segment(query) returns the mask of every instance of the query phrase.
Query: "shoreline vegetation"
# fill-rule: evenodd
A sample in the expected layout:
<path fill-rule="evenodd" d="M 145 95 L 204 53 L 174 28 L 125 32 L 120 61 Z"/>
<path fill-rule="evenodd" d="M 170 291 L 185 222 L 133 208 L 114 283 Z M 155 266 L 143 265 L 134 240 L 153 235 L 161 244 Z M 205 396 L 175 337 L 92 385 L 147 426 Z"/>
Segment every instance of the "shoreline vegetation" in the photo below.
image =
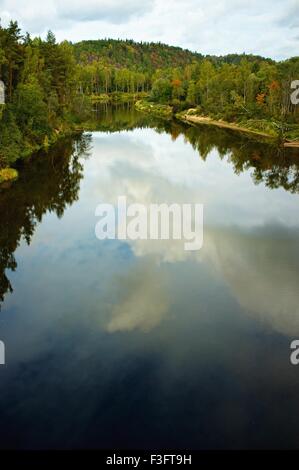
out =
<path fill-rule="evenodd" d="M 135 103 L 136 109 L 162 119 L 178 119 L 190 125 L 212 125 L 244 133 L 254 137 L 276 140 L 286 147 L 299 147 L 299 105 L 293 105 L 299 97 L 299 89 L 294 90 L 292 85 L 299 77 L 299 56 L 280 62 L 254 55 L 242 54 L 231 54 L 224 56 L 210 56 L 159 43 L 150 43 L 108 39 L 91 41 L 83 41 L 74 44 L 68 41 L 57 43 L 54 34 L 49 30 L 46 39 L 22 34 L 17 22 L 11 21 L 7 27 L 0 26 L 0 62 L 1 98 L 6 104 L 0 104 L 0 184 L 15 180 L 17 161 L 28 157 L 42 149 L 46 151 L 60 139 L 80 130 L 84 130 L 84 123 L 89 122 L 95 107 L 99 104 Z M 294 95 L 295 101 L 290 98 Z"/>
<path fill-rule="evenodd" d="M 247 134 L 252 134 L 270 139 L 272 140 L 276 138 L 276 136 L 257 130 L 241 126 L 237 123 L 233 123 L 227 122 L 223 120 L 215 120 L 207 116 L 203 116 L 194 114 L 195 109 L 190 109 L 186 111 L 188 112 L 177 113 L 176 118 L 185 122 L 194 124 L 203 125 L 215 126 L 235 131 Z"/>
<path fill-rule="evenodd" d="M 148 113 L 155 117 L 170 120 L 174 117 L 173 110 L 171 106 L 163 104 L 159 104 L 144 100 L 140 100 L 135 103 L 135 107 L 138 111 Z"/>
<path fill-rule="evenodd" d="M 114 92 L 110 93 L 104 93 L 94 94 L 90 96 L 90 97 L 92 103 L 109 104 L 128 103 L 133 103 L 137 101 L 146 99 L 150 94 L 147 92 L 137 92 L 133 93 L 129 92 Z"/>
<path fill-rule="evenodd" d="M 10 168 L 5 168 L 0 170 L 0 184 L 3 185 L 10 184 L 10 183 L 18 178 L 18 172 L 16 169 Z"/>
<path fill-rule="evenodd" d="M 242 133 L 254 137 L 260 137 L 272 141 L 277 141 L 285 147 L 299 148 L 299 125 L 298 128 L 298 140 L 292 141 L 288 139 L 287 135 L 283 135 L 280 130 L 280 126 L 276 124 L 276 130 L 272 122 L 267 123 L 272 127 L 271 132 L 264 132 L 259 129 L 260 121 L 250 121 L 238 123 L 239 122 L 228 122 L 221 119 L 219 120 L 215 120 L 210 117 L 194 114 L 195 109 L 190 109 L 185 112 L 178 113 L 174 116 L 179 120 L 180 120 L 189 124 L 215 126 Z"/>
<path fill-rule="evenodd" d="M 191 108 L 180 112 L 175 112 L 175 108 L 169 105 L 164 105 L 144 100 L 140 100 L 135 103 L 136 110 L 147 113 L 159 118 L 169 120 L 175 118 L 190 125 L 202 125 L 215 126 L 249 135 L 263 138 L 267 140 L 280 142 L 286 147 L 299 148 L 299 126 L 293 126 L 293 131 L 298 132 L 298 136 L 295 140 L 288 139 L 288 135 L 281 132 L 281 123 L 277 123 L 269 121 L 267 122 L 260 120 L 252 120 L 240 122 L 229 122 L 222 119 L 214 119 L 208 116 L 199 114 L 195 108 Z M 259 129 L 261 126 L 268 127 L 268 132 Z"/>

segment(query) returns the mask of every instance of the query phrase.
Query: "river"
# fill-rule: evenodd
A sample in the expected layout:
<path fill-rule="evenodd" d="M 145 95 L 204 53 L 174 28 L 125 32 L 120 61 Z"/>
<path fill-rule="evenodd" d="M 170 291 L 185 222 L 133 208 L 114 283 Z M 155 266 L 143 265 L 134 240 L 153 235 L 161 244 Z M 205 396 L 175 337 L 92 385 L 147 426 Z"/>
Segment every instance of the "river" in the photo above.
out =
<path fill-rule="evenodd" d="M 298 448 L 299 368 L 290 363 L 290 341 L 299 338 L 299 156 L 295 151 L 277 148 L 222 129 L 189 127 L 175 122 L 160 122 L 138 113 L 130 106 L 101 106 L 94 114 L 85 133 L 59 143 L 54 149 L 19 165 L 20 178 L 13 186 L 0 192 L 0 339 L 5 344 L 6 364 L 0 366 L 0 448 L 27 449 L 56 448 L 230 449 L 247 448 Z M 125 195 L 130 202 L 149 204 L 153 202 L 204 203 L 204 242 L 201 250 L 188 252 L 175 240 L 98 240 L 95 235 L 95 208 L 100 202 L 115 204 L 119 195 Z"/>

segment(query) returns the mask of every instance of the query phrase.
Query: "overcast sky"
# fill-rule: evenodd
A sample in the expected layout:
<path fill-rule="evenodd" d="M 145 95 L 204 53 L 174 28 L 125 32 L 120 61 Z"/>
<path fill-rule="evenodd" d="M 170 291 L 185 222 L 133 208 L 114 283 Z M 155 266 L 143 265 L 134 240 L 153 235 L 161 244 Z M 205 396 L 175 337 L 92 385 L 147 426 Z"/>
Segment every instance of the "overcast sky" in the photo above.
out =
<path fill-rule="evenodd" d="M 125 0 L 0 0 L 0 17 L 4 26 L 11 19 L 17 20 L 22 28 L 34 35 L 45 36 L 47 30 L 51 29 L 55 33 L 58 40 L 68 39 L 74 42 L 84 39 L 111 38 L 127 38 L 139 41 L 160 41 L 172 45 L 176 45 L 206 54 L 253 53 L 277 59 L 284 59 L 299 54 L 299 0 Z"/>

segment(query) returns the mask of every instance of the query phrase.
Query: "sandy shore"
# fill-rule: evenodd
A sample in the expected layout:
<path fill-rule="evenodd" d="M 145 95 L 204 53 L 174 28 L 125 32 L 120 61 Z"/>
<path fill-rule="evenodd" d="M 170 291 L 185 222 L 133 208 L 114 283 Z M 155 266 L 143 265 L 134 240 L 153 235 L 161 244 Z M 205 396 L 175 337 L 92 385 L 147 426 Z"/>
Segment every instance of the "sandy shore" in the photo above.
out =
<path fill-rule="evenodd" d="M 197 116 L 185 114 L 181 115 L 181 119 L 190 122 L 197 124 L 201 124 L 212 125 L 219 127 L 233 130 L 238 131 L 244 133 L 253 134 L 272 139 L 276 137 L 274 137 L 270 135 L 269 134 L 258 131 L 253 130 L 243 127 L 239 126 L 235 124 L 220 120 L 217 120 L 217 121 L 207 117 Z"/>

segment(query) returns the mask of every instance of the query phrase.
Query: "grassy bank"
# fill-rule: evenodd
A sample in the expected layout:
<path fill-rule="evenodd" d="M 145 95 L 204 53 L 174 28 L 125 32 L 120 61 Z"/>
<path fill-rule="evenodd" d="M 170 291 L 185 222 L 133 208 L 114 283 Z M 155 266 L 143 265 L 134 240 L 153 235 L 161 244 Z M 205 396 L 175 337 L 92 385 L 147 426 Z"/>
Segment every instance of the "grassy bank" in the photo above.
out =
<path fill-rule="evenodd" d="M 285 146 L 299 147 L 299 126 L 295 125 L 282 124 L 274 121 L 260 120 L 254 119 L 237 122 L 229 122 L 220 119 L 216 120 L 210 117 L 197 114 L 197 109 L 190 109 L 176 114 L 176 118 L 184 122 L 199 125 L 211 125 L 247 134 L 254 136 L 272 140 L 279 140 L 283 142 Z"/>
<path fill-rule="evenodd" d="M 263 132 L 259 130 L 250 128 L 245 126 L 245 122 L 242 126 L 236 123 L 231 123 L 221 120 L 215 120 L 209 117 L 195 115 L 191 113 L 186 112 L 176 113 L 176 118 L 184 122 L 202 125 L 210 125 L 237 131 L 242 133 L 253 134 L 263 137 L 272 139 L 278 137 L 278 135 L 272 134 L 267 132 Z"/>
<path fill-rule="evenodd" d="M 103 93 L 96 95 L 91 95 L 91 101 L 94 103 L 104 103 L 102 104 L 109 103 L 128 103 L 133 102 L 144 99 L 148 96 L 148 93 L 144 92 L 133 93 L 123 92 L 113 92 L 111 93 Z"/>
<path fill-rule="evenodd" d="M 136 110 L 147 113 L 159 118 L 169 120 L 173 118 L 173 109 L 170 105 L 159 104 L 144 100 L 140 100 L 135 103 Z"/>
<path fill-rule="evenodd" d="M 175 117 L 179 120 L 192 125 L 204 125 L 215 126 L 226 129 L 245 134 L 249 136 L 265 140 L 276 141 L 283 142 L 286 147 L 299 147 L 299 125 L 285 124 L 264 119 L 254 119 L 244 120 L 237 122 L 229 122 L 222 119 L 215 119 L 211 117 L 199 114 L 197 109 L 190 109 L 175 113 L 174 107 L 168 104 L 159 104 L 145 99 L 136 101 L 135 106 L 138 111 L 144 112 L 156 117 L 169 120 Z"/>

